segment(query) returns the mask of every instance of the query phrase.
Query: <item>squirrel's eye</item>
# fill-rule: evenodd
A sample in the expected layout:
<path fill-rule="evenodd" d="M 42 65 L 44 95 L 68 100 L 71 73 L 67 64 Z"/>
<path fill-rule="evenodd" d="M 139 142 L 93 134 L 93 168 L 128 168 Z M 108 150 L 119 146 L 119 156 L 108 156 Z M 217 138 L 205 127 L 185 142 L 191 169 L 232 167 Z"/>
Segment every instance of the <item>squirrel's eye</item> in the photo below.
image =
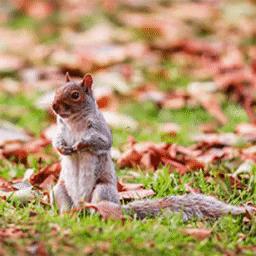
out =
<path fill-rule="evenodd" d="M 79 98 L 80 96 L 79 92 L 73 92 L 71 95 L 72 99 L 76 99 L 75 100 Z"/>

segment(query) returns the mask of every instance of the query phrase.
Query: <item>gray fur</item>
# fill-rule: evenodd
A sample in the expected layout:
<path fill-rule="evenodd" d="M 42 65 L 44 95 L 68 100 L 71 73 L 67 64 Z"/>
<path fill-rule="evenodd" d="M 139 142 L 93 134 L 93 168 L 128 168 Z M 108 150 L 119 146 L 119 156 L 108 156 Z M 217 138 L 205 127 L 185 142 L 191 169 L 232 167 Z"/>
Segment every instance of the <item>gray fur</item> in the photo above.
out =
<path fill-rule="evenodd" d="M 163 211 L 182 212 L 184 221 L 193 218 L 200 218 L 198 219 L 207 218 L 216 218 L 228 214 L 237 215 L 245 213 L 246 209 L 243 207 L 233 206 L 225 203 L 218 200 L 213 197 L 194 193 L 178 196 L 172 196 L 164 198 L 159 199 L 147 200 L 135 201 L 123 206 L 123 210 L 130 215 L 135 215 L 139 218 L 144 218 L 150 216 L 152 217 L 157 215 Z"/>

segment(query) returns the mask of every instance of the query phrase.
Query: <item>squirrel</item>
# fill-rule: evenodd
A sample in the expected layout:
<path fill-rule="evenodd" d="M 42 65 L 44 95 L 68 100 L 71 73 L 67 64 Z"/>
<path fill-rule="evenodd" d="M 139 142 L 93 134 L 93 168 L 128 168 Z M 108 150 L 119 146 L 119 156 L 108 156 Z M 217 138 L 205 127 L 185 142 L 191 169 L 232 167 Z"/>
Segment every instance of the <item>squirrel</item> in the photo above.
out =
<path fill-rule="evenodd" d="M 52 108 L 57 117 L 57 131 L 53 140 L 53 145 L 57 150 L 61 157 L 61 172 L 57 183 L 53 188 L 51 195 L 51 204 L 56 203 L 58 209 L 60 213 L 67 212 L 80 206 L 81 202 L 94 203 L 98 203 L 102 201 L 107 201 L 119 206 L 126 214 L 142 218 L 155 216 L 163 210 L 167 209 L 173 212 L 182 212 L 184 221 L 193 218 L 215 218 L 227 214 L 238 215 L 247 212 L 248 208 L 230 205 L 220 201 L 210 196 L 194 193 L 177 196 L 171 196 L 159 199 L 138 200 L 121 206 L 117 189 L 117 178 L 111 156 L 110 152 L 112 145 L 112 134 L 102 114 L 98 108 L 92 89 L 93 80 L 90 74 L 85 75 L 81 81 L 71 81 L 69 74 L 66 72 L 66 81 L 63 86 L 57 88 L 52 105 Z"/>

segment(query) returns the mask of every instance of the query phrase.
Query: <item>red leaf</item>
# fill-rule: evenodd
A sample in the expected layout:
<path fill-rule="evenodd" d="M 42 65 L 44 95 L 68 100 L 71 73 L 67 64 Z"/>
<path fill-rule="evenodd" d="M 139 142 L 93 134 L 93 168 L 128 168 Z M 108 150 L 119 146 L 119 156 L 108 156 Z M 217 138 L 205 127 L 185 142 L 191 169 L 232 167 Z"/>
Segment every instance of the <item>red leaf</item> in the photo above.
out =
<path fill-rule="evenodd" d="M 1 240 L 10 239 L 14 239 L 23 238 L 27 236 L 25 234 L 20 228 L 16 227 L 7 227 L 5 228 L 1 228 L 0 231 L 0 242 Z"/>
<path fill-rule="evenodd" d="M 143 184 L 129 183 L 123 183 L 122 181 L 118 181 L 117 185 L 118 191 L 119 192 L 134 190 L 136 190 L 144 188 L 144 185 Z"/>
<path fill-rule="evenodd" d="M 42 169 L 37 173 L 32 175 L 30 178 L 30 182 L 33 186 L 38 185 L 36 186 L 40 186 L 43 188 L 47 187 L 48 184 L 53 181 L 52 180 L 54 176 L 55 180 L 57 180 L 58 177 L 61 169 L 60 163 L 55 163 L 53 164 L 48 166 Z M 52 175 L 53 177 L 51 177 Z M 49 178 L 50 177 L 52 178 Z"/>
<path fill-rule="evenodd" d="M 125 199 L 123 200 L 138 199 L 142 199 L 142 198 L 151 196 L 155 194 L 155 192 L 151 189 L 136 189 L 138 190 L 134 190 L 119 192 L 119 196 L 120 200 Z"/>
<path fill-rule="evenodd" d="M 1 191 L 10 192 L 15 190 L 12 186 L 11 182 L 9 182 L 0 177 L 0 189 Z"/>
<path fill-rule="evenodd" d="M 182 230 L 183 233 L 187 235 L 191 236 L 196 239 L 199 240 L 203 240 L 209 237 L 210 237 L 211 233 L 211 230 L 204 228 L 186 228 Z"/>
<path fill-rule="evenodd" d="M 102 217 L 104 219 L 124 220 L 124 218 L 122 212 L 121 206 L 117 204 L 107 201 L 101 201 L 101 202 L 94 204 L 87 203 L 85 206 L 85 208 L 90 208 L 96 210 Z"/>

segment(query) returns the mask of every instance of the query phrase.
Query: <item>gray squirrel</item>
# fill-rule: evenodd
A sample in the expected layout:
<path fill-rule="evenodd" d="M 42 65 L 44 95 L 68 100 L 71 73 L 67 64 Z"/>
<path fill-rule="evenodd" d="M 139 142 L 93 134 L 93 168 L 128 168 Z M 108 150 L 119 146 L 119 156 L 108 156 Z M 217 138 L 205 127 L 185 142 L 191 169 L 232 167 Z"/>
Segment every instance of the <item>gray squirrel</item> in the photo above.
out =
<path fill-rule="evenodd" d="M 120 202 L 117 187 L 117 179 L 110 153 L 112 142 L 112 136 L 110 131 L 102 114 L 99 110 L 93 94 L 92 88 L 93 80 L 90 74 L 86 74 L 81 82 L 73 81 L 72 82 L 67 72 L 65 84 L 57 89 L 55 95 L 52 105 L 53 110 L 57 116 L 57 131 L 53 140 L 53 145 L 61 155 L 61 171 L 59 179 L 57 183 L 53 188 L 51 202 L 55 202 L 58 208 L 60 213 L 67 212 L 74 208 L 78 208 L 82 202 L 95 203 L 103 201 L 107 201 L 120 206 Z M 176 196 L 171 196 L 159 199 L 138 200 L 121 206 L 123 211 L 127 214 L 141 218 L 156 216 L 163 210 L 168 210 L 172 212 L 182 212 L 184 221 L 193 218 L 215 218 L 227 214 L 238 215 L 247 212 L 248 208 L 237 206 L 233 206 L 220 201 L 213 197 L 195 193 Z"/>

